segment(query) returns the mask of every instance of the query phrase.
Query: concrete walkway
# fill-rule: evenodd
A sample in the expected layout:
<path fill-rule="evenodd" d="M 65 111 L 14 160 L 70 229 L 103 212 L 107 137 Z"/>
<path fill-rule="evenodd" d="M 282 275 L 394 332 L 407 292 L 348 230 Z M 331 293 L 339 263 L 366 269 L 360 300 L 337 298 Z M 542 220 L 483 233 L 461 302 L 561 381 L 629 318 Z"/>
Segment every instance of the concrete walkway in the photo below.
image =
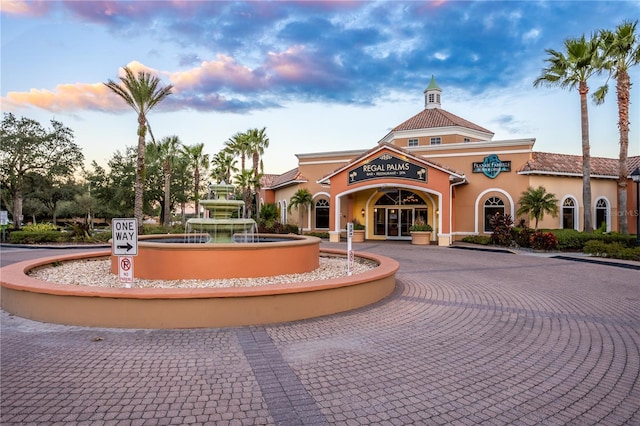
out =
<path fill-rule="evenodd" d="M 412 246 L 405 242 L 357 243 L 356 250 L 380 253 L 401 261 L 396 293 L 376 305 L 356 311 L 301 322 L 242 328 L 183 330 L 128 330 L 80 328 L 38 323 L 1 313 L 0 424 L 101 424 L 330 425 L 432 425 L 447 424 L 534 425 L 640 425 L 640 273 L 633 268 L 541 256 L 435 247 Z M 327 247 L 344 248 L 344 244 L 322 243 Z"/>

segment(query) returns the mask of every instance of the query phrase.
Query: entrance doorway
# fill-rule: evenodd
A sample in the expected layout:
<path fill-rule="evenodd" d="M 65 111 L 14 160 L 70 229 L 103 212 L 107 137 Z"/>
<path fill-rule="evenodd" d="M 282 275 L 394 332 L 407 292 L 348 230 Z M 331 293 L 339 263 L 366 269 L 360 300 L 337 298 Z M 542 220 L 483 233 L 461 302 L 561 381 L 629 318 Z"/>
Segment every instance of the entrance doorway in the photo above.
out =
<path fill-rule="evenodd" d="M 421 219 L 424 223 L 428 223 L 428 211 L 425 202 L 416 194 L 410 191 L 404 190 L 396 190 L 392 191 L 388 191 L 375 203 L 374 212 L 374 235 L 386 237 L 388 239 L 411 239 L 410 228 L 416 219 Z"/>

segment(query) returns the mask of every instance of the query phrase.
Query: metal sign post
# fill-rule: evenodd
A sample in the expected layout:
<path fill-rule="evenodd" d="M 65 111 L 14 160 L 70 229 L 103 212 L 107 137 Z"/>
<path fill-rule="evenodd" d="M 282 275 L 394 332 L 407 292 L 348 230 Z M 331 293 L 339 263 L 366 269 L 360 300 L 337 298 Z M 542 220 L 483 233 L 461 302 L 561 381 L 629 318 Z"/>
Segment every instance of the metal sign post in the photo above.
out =
<path fill-rule="evenodd" d="M 118 263 L 120 283 L 127 288 L 131 288 L 134 281 L 134 267 L 133 256 L 138 255 L 138 233 L 137 222 L 135 218 L 114 218 L 112 221 L 112 251 L 113 255 L 118 256 Z"/>
<path fill-rule="evenodd" d="M 4 242 L 6 241 L 6 237 L 5 230 L 8 224 L 8 211 L 4 210 L 3 210 L 1 211 L 0 212 L 0 225 L 2 229 L 2 237 L 1 241 Z"/>
<path fill-rule="evenodd" d="M 347 253 L 348 261 L 347 268 L 348 276 L 351 276 L 353 272 L 354 254 L 352 249 L 353 227 L 353 223 L 349 222 L 347 225 Z"/>

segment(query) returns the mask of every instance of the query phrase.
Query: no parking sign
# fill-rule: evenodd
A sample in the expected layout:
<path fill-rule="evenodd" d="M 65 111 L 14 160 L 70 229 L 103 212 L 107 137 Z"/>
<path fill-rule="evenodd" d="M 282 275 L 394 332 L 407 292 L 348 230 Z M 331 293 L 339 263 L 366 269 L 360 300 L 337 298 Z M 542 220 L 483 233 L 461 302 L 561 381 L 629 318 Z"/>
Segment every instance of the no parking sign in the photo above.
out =
<path fill-rule="evenodd" d="M 119 274 L 119 278 L 121 283 L 125 284 L 125 288 L 130 288 L 134 281 L 133 266 L 133 257 L 129 256 L 118 256 Z"/>

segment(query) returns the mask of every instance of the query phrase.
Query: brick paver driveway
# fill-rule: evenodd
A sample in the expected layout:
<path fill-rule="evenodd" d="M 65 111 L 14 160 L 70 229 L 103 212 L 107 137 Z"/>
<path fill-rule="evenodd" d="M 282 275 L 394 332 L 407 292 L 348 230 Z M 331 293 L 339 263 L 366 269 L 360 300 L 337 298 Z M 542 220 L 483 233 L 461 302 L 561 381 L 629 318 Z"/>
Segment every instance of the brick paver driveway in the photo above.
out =
<path fill-rule="evenodd" d="M 640 424 L 640 271 L 632 269 L 544 257 L 429 247 L 387 242 L 358 244 L 356 249 L 389 255 L 401 261 L 396 292 L 386 300 L 364 309 L 302 322 L 242 328 L 180 330 L 127 330 L 82 328 L 37 323 L 2 313 L 1 358 L 1 423 L 146 424 L 183 424 L 187 423 L 309 425 L 340 424 L 420 424 L 600 424 L 605 425 Z"/>

